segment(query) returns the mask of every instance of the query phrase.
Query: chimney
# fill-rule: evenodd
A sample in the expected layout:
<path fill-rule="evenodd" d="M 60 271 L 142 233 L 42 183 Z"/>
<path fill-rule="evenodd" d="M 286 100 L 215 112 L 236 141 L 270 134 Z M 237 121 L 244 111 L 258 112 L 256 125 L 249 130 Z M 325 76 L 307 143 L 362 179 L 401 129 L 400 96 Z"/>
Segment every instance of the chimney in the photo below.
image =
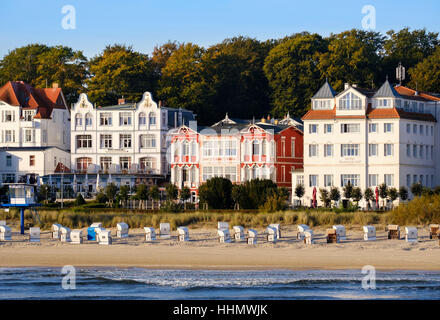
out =
<path fill-rule="evenodd" d="M 162 102 L 160 99 L 158 104 L 159 108 L 163 107 L 162 106 Z"/>
<path fill-rule="evenodd" d="M 52 88 L 57 89 L 59 86 L 57 82 L 55 82 L 52 84 Z"/>
<path fill-rule="evenodd" d="M 351 85 L 349 83 L 345 83 L 344 86 L 344 90 L 349 89 L 347 88 Z"/>
<path fill-rule="evenodd" d="M 123 96 L 121 97 L 123 98 L 118 99 L 118 105 L 120 105 L 125 104 L 125 100 Z"/>

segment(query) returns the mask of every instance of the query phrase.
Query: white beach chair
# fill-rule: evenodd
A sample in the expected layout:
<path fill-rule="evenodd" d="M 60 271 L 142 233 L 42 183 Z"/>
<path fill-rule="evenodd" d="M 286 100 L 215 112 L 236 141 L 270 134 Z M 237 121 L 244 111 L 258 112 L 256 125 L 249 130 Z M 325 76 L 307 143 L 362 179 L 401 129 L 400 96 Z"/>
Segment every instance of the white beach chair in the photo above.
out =
<path fill-rule="evenodd" d="M 100 222 L 94 222 L 96 223 L 92 223 L 90 226 L 90 227 L 95 228 L 102 228 L 102 223 Z"/>
<path fill-rule="evenodd" d="M 308 229 L 304 231 L 304 243 L 307 244 L 314 244 L 314 239 L 313 230 L 309 229 Z"/>
<path fill-rule="evenodd" d="M 376 230 L 374 226 L 368 225 L 367 226 L 363 226 L 364 238 L 365 241 L 372 241 L 376 240 Z"/>
<path fill-rule="evenodd" d="M 160 238 L 165 238 L 163 239 L 170 238 L 171 236 L 171 231 L 170 224 L 168 223 L 160 223 Z"/>
<path fill-rule="evenodd" d="M 76 230 L 72 230 L 70 234 L 71 239 L 71 243 L 74 244 L 81 244 L 83 243 L 82 230 L 80 229 L 74 229 Z"/>
<path fill-rule="evenodd" d="M 245 237 L 244 236 L 244 228 L 241 226 L 233 226 L 234 235 L 233 233 L 233 235 L 235 240 L 239 241 L 243 241 Z"/>
<path fill-rule="evenodd" d="M 297 226 L 297 239 L 299 240 L 303 240 L 305 236 L 304 233 L 305 231 L 310 230 L 309 226 L 308 226 L 304 224 L 301 224 Z"/>
<path fill-rule="evenodd" d="M 257 231 L 253 229 L 249 229 L 248 231 L 248 235 L 247 242 L 249 244 L 257 244 L 258 236 L 258 235 Z"/>
<path fill-rule="evenodd" d="M 71 230 L 67 227 L 62 226 L 60 229 L 60 238 L 61 242 L 69 242 L 71 241 L 70 234 L 71 234 Z"/>
<path fill-rule="evenodd" d="M 218 234 L 219 242 L 222 243 L 229 243 L 231 242 L 229 230 L 218 230 Z"/>
<path fill-rule="evenodd" d="M 277 229 L 274 228 L 269 226 L 266 230 L 267 236 L 267 241 L 270 242 L 276 243 L 277 241 Z"/>
<path fill-rule="evenodd" d="M 154 241 L 156 240 L 156 236 L 155 229 L 151 227 L 144 227 L 145 235 L 145 241 L 150 242 L 150 241 Z"/>
<path fill-rule="evenodd" d="M 405 238 L 406 242 L 417 242 L 418 240 L 418 231 L 416 227 L 405 227 Z"/>
<path fill-rule="evenodd" d="M 225 222 L 218 222 L 218 230 L 229 230 L 229 223 Z"/>
<path fill-rule="evenodd" d="M 178 236 L 178 240 L 181 242 L 189 241 L 189 232 L 187 227 L 179 227 L 177 228 Z"/>
<path fill-rule="evenodd" d="M 121 223 L 117 223 L 117 230 L 116 234 L 117 238 L 127 238 L 128 236 L 128 232 L 129 228 L 128 224 L 127 224 L 123 222 L 119 222 Z"/>
<path fill-rule="evenodd" d="M 270 224 L 269 227 L 275 228 L 277 232 L 277 238 L 280 239 L 281 237 L 281 229 L 280 224 Z"/>
<path fill-rule="evenodd" d="M 11 240 L 12 232 L 11 233 L 11 228 L 6 225 L 0 225 L 0 241 L 4 241 Z"/>
<path fill-rule="evenodd" d="M 344 226 L 342 225 L 334 225 L 333 227 L 334 231 L 335 229 L 339 239 L 339 241 L 344 240 L 346 240 L 346 230 Z"/>
<path fill-rule="evenodd" d="M 100 229 L 99 233 L 98 234 L 98 243 L 101 245 L 111 245 L 112 243 L 111 231 L 110 230 Z"/>
<path fill-rule="evenodd" d="M 40 228 L 38 227 L 31 227 L 29 230 L 29 241 L 32 242 L 40 242 Z"/>
<path fill-rule="evenodd" d="M 52 227 L 52 239 L 60 239 L 60 228 L 63 226 L 60 224 L 53 224 Z"/>

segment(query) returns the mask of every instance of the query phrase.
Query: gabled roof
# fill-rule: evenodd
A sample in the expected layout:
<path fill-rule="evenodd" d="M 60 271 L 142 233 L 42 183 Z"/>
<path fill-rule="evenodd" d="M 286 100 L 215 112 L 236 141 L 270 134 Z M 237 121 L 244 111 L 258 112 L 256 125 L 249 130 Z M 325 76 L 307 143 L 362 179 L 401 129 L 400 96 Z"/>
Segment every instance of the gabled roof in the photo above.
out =
<path fill-rule="evenodd" d="M 394 88 L 403 98 L 408 99 L 423 101 L 440 101 L 440 95 L 437 93 L 430 93 L 421 91 L 417 91 L 413 89 L 403 86 L 399 85 L 394 87 Z"/>
<path fill-rule="evenodd" d="M 50 119 L 51 114 L 53 109 L 67 109 L 63 97 L 61 88 L 47 88 L 43 89 L 39 88 L 35 88 L 28 84 L 22 81 L 10 81 L 0 88 L 0 100 L 12 106 L 20 106 L 25 109 L 35 109 L 37 112 L 35 118 L 40 119 Z"/>
<path fill-rule="evenodd" d="M 333 98 L 337 95 L 337 92 L 335 91 L 334 90 L 328 82 L 327 80 L 321 87 L 318 91 L 312 98 L 312 99 L 316 99 Z"/>
<path fill-rule="evenodd" d="M 401 98 L 401 97 L 398 92 L 394 89 L 387 79 L 380 88 L 374 95 L 373 98 L 381 98 L 390 97 Z"/>
<path fill-rule="evenodd" d="M 70 169 L 61 162 L 58 162 L 57 166 L 56 167 L 54 172 L 59 172 L 70 173 L 71 171 Z"/>

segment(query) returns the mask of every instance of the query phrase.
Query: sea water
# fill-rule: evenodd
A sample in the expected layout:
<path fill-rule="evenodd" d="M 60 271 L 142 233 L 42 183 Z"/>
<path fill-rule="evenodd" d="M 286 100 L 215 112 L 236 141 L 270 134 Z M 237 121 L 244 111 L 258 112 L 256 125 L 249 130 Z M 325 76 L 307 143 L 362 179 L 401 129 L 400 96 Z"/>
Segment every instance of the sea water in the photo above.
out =
<path fill-rule="evenodd" d="M 256 270 L 236 271 L 202 270 L 165 270 L 134 268 L 75 268 L 75 289 L 65 290 L 62 285 L 64 275 L 61 268 L 0 268 L 0 299 L 163 299 L 167 300 L 174 299 L 440 299 L 440 272 L 418 271 L 396 271 L 388 272 L 376 271 L 375 289 L 363 289 L 362 280 L 365 275 L 359 270 L 336 270 L 332 271 L 314 270 L 293 271 L 289 270 Z"/>

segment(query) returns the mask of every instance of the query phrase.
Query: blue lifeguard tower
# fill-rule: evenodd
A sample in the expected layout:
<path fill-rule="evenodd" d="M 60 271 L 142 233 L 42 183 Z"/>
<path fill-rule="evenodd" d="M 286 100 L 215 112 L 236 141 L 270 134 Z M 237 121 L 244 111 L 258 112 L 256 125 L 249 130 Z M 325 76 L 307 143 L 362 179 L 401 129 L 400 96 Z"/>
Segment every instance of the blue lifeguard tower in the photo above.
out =
<path fill-rule="evenodd" d="M 36 199 L 36 194 L 35 190 L 36 186 L 34 185 L 23 183 L 9 183 L 9 203 L 5 203 L 1 204 L 1 207 L 6 207 L 8 208 L 15 207 L 20 209 L 20 225 L 21 229 L 20 230 L 21 234 L 24 234 L 24 209 L 29 208 L 40 206 Z"/>

